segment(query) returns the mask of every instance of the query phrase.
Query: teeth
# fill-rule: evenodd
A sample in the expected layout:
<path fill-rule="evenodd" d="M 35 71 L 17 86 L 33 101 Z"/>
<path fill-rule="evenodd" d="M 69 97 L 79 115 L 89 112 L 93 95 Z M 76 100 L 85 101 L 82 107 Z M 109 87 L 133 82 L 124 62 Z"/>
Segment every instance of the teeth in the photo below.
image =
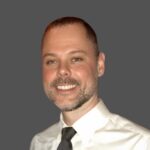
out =
<path fill-rule="evenodd" d="M 64 86 L 57 86 L 57 89 L 64 90 L 68 90 L 73 88 L 77 85 L 66 85 Z"/>

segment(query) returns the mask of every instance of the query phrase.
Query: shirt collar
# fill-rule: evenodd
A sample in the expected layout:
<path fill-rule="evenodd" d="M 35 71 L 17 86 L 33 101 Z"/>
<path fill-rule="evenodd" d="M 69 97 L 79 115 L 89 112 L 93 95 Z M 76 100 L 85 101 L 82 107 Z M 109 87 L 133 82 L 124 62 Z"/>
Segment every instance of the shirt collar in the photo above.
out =
<path fill-rule="evenodd" d="M 84 115 L 71 126 L 76 130 L 78 134 L 81 138 L 83 141 L 83 143 L 87 143 L 90 139 L 97 129 L 101 129 L 106 125 L 108 121 L 108 117 L 110 113 L 109 111 L 101 99 L 100 98 L 100 102 L 92 109 L 87 113 Z M 63 118 L 62 113 L 60 116 L 60 120 L 62 128 L 67 126 L 63 120 Z"/>

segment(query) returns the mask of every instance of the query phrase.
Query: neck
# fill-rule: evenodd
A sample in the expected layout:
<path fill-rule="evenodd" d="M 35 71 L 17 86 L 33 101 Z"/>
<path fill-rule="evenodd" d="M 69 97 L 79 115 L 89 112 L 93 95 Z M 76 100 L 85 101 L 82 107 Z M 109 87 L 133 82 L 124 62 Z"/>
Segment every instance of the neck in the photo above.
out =
<path fill-rule="evenodd" d="M 77 109 L 72 111 L 68 111 L 68 112 L 66 111 L 62 112 L 64 121 L 68 126 L 70 126 L 75 122 L 81 117 L 88 112 L 94 107 L 96 106 L 99 101 L 98 97 L 93 97 L 95 98 L 92 98 L 81 106 L 81 107 Z"/>

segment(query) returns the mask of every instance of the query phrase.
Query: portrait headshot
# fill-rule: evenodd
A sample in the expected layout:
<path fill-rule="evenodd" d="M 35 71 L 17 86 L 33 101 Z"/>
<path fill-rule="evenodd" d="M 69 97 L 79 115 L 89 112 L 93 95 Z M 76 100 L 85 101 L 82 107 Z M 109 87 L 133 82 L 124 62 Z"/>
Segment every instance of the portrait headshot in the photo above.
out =
<path fill-rule="evenodd" d="M 150 72 L 149 68 L 150 60 L 150 46 L 149 42 L 150 32 L 150 21 L 149 17 L 150 11 L 148 1 L 121 1 L 117 0 L 111 1 L 66 1 L 37 1 L 33 0 L 27 1 L 13 0 L 15 1 L 0 1 L 0 37 L 1 41 L 0 48 L 0 87 L 1 91 L 0 98 L 0 140 L 0 150 L 86 150 L 150 150 L 150 100 L 150 78 Z"/>
<path fill-rule="evenodd" d="M 107 150 L 146 150 L 150 149 L 150 131 L 147 129 L 117 114 L 112 113 L 105 104 L 105 100 L 102 99 L 100 94 L 98 94 L 98 81 L 105 73 L 105 56 L 107 58 L 98 43 L 96 34 L 92 27 L 87 22 L 80 18 L 70 16 L 66 16 L 57 19 L 48 24 L 44 32 L 41 44 L 42 73 L 44 90 L 49 100 L 55 104 L 61 111 L 59 121 L 43 131 L 35 135 L 31 143 L 30 150 L 96 150 L 100 149 Z"/>

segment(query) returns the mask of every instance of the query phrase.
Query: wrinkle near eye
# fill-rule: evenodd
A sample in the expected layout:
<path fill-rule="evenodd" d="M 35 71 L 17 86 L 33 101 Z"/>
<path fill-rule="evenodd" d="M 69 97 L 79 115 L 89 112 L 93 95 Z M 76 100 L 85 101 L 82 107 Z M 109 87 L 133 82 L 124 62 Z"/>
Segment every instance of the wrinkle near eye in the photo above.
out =
<path fill-rule="evenodd" d="M 83 60 L 83 58 L 79 57 L 74 57 L 74 59 L 73 57 L 71 61 L 74 63 L 78 62 L 82 62 Z"/>
<path fill-rule="evenodd" d="M 57 60 L 53 59 L 46 59 L 44 62 L 44 64 L 48 65 L 47 66 L 51 65 L 55 65 L 57 62 Z"/>

